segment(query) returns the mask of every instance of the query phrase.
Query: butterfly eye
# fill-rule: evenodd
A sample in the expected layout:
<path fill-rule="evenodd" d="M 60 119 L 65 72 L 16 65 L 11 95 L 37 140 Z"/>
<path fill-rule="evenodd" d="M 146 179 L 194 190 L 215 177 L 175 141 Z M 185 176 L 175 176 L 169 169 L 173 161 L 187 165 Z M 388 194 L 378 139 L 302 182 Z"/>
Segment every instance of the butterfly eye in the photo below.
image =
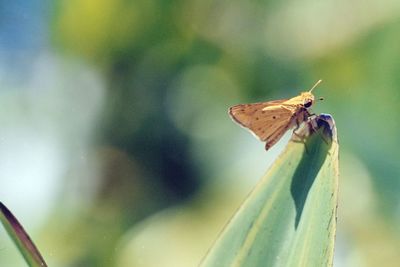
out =
<path fill-rule="evenodd" d="M 312 100 L 306 100 L 308 101 L 304 103 L 304 107 L 307 108 L 311 107 L 312 103 Z"/>

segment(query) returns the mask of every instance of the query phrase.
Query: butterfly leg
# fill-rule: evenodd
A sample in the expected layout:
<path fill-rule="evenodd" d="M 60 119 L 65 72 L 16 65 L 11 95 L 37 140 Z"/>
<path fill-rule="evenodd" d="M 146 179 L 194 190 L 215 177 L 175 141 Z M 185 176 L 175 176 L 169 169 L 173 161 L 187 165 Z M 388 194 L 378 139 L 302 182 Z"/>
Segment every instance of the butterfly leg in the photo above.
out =
<path fill-rule="evenodd" d="M 311 117 L 308 123 L 310 128 L 311 128 L 311 132 L 316 133 L 318 134 L 327 145 L 329 145 L 329 141 L 327 140 L 326 139 L 321 133 L 318 128 L 318 124 L 317 119 L 318 121 L 318 116 L 314 115 L 316 116 L 312 118 Z"/>
<path fill-rule="evenodd" d="M 304 143 L 305 139 L 305 135 L 300 134 L 295 131 L 297 130 L 294 130 L 293 133 L 292 140 L 296 142 L 299 142 Z"/>
<path fill-rule="evenodd" d="M 319 130 L 318 121 L 318 116 L 314 114 L 308 114 L 310 115 L 307 120 L 306 125 L 307 128 L 308 126 L 307 132 L 304 132 L 301 134 L 294 133 L 295 135 L 299 137 L 299 139 L 304 141 L 305 137 L 310 135 L 314 133 L 317 133 L 328 146 L 330 142 L 327 140 Z"/>
<path fill-rule="evenodd" d="M 295 122 L 296 126 L 293 131 L 292 141 L 294 142 L 303 143 L 305 147 L 305 150 L 308 155 L 309 151 L 306 144 L 306 137 L 310 135 L 311 132 L 310 127 L 310 122 L 308 121 L 311 115 L 306 111 L 306 112 L 303 117 L 297 116 Z M 299 127 L 303 124 L 304 121 L 305 123 L 302 128 Z"/>
<path fill-rule="evenodd" d="M 293 131 L 293 135 L 291 140 L 296 143 L 300 143 L 304 144 L 305 150 L 308 155 L 309 151 L 307 147 L 306 140 L 305 142 L 307 135 L 297 133 L 296 131 Z"/>

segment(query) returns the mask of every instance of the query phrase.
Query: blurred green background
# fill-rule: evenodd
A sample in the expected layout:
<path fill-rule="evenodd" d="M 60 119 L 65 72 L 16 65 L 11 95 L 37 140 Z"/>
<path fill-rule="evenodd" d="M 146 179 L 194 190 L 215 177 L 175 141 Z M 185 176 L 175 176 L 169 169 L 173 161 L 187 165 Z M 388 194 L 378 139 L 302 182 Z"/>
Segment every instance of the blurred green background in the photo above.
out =
<path fill-rule="evenodd" d="M 314 92 L 326 99 L 315 104 L 314 111 L 332 114 L 336 120 L 340 144 L 340 165 L 341 169 L 335 266 L 398 266 L 400 259 L 400 139 L 400 73 L 400 2 L 396 0 L 372 1 L 292 1 L 116 0 L 26 0 L 0 1 L 0 200 L 12 210 L 31 235 L 50 266 L 184 267 L 197 265 L 227 220 L 284 147 L 290 133 L 267 153 L 264 145 L 232 122 L 227 114 L 228 107 L 235 104 L 292 97 L 309 88 L 319 79 L 325 80 Z M 0 229 L 0 266 L 25 266 L 24 261 L 4 231 Z"/>

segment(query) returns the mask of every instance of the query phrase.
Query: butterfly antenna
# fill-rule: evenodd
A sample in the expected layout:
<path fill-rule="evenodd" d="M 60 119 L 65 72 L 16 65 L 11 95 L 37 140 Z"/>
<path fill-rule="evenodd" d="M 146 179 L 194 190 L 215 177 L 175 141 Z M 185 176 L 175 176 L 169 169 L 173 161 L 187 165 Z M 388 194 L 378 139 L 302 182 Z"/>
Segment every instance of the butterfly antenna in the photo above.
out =
<path fill-rule="evenodd" d="M 310 93 L 322 82 L 321 78 L 320 80 L 318 80 L 315 84 L 309 91 Z"/>

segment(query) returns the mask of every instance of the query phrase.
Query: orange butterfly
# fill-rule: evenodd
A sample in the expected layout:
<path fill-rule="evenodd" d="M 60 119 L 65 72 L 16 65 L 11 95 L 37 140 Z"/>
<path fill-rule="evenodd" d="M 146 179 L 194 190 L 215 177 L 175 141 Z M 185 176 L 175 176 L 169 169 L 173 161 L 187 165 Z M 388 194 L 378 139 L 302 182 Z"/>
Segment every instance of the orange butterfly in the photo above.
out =
<path fill-rule="evenodd" d="M 320 80 L 307 92 L 303 92 L 298 96 L 288 99 L 279 100 L 248 104 L 241 104 L 230 107 L 229 113 L 233 120 L 254 134 L 257 138 L 266 143 L 264 148 L 267 150 L 280 140 L 287 130 L 296 126 L 296 130 L 302 122 L 307 121 L 311 115 L 308 109 L 314 104 L 314 96 L 311 91 L 322 81 Z"/>

